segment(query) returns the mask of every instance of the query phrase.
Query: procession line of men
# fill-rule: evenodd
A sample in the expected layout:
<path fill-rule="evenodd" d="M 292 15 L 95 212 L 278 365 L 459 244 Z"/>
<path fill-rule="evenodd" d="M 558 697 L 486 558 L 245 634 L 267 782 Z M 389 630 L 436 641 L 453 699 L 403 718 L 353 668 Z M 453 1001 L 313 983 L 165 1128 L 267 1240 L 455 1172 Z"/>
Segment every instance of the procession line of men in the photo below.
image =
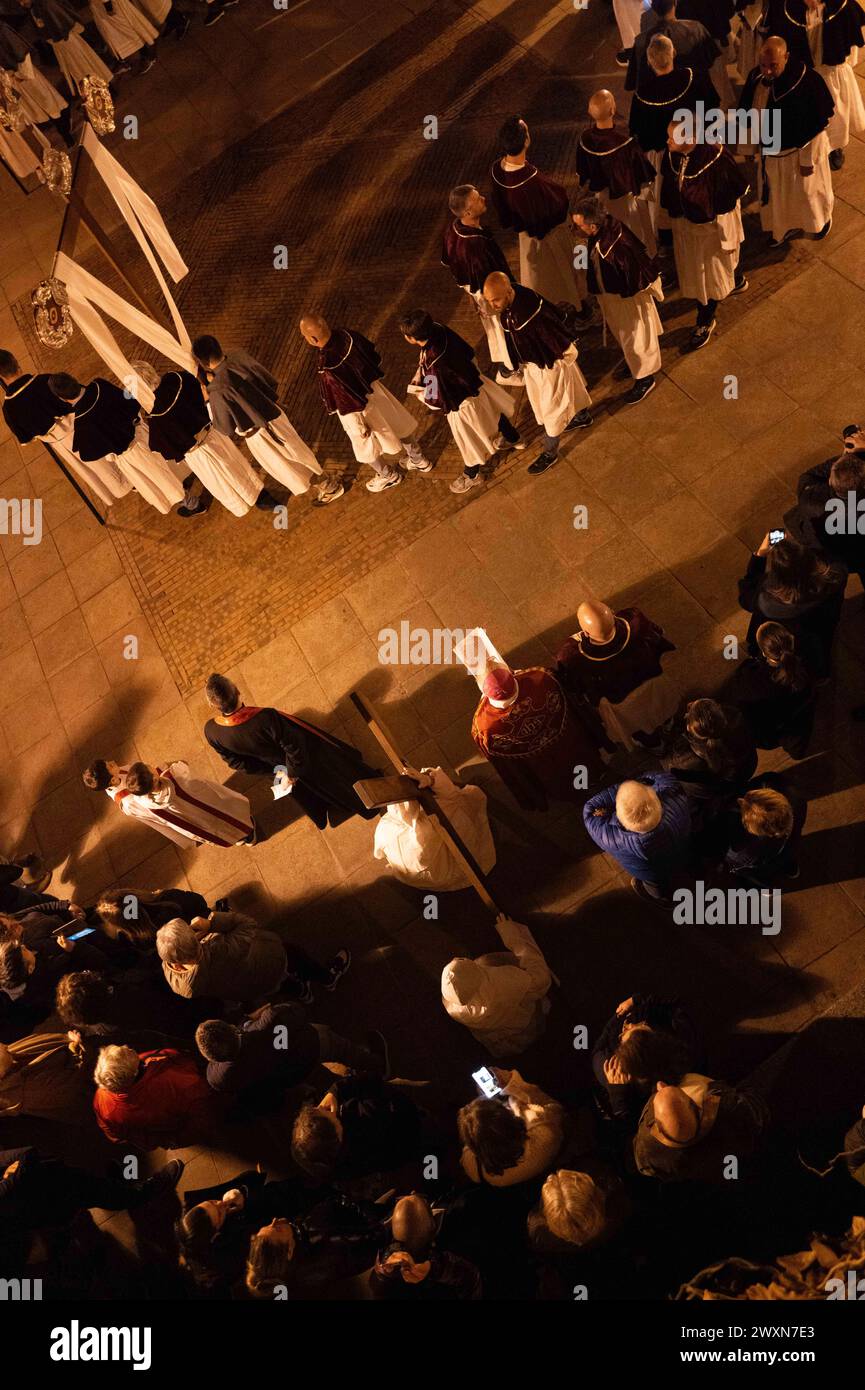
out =
<path fill-rule="evenodd" d="M 758 64 L 745 78 L 740 103 L 781 133 L 773 144 L 749 125 L 734 148 L 708 140 L 700 124 L 707 106 L 717 110 L 720 59 L 730 21 L 707 7 L 701 21 L 686 0 L 679 19 L 675 0 L 652 0 L 640 16 L 628 59 L 628 84 L 633 91 L 628 127 L 618 120 L 614 95 L 602 88 L 589 101 L 590 122 L 577 141 L 578 199 L 572 209 L 566 188 L 528 161 L 532 133 L 522 116 L 510 116 L 499 131 L 500 154 L 490 169 L 490 192 L 500 225 L 518 234 L 520 271 L 516 279 L 484 218 L 488 201 L 472 183 L 451 189 L 441 260 L 478 308 L 490 356 L 492 377 L 479 371 L 472 346 L 423 307 L 402 313 L 399 326 L 406 340 L 420 349 L 417 373 L 407 388 L 431 411 L 445 414 L 464 469 L 449 487 L 459 495 L 480 486 L 482 467 L 503 449 L 526 447 L 512 423 L 516 403 L 504 387 L 523 386 L 543 442 L 528 472 L 539 474 L 556 464 L 564 435 L 593 424 L 590 392 L 578 362 L 577 339 L 596 322 L 596 306 L 624 358 L 615 375 L 633 379 L 622 404 L 636 406 L 653 390 L 661 365 L 659 304 L 670 281 L 670 251 L 681 296 L 698 306 L 688 349 L 703 349 L 716 328 L 718 303 L 749 288 L 739 260 L 744 237 L 741 206 L 752 190 L 740 156 L 756 154 L 759 213 L 775 247 L 797 234 L 821 240 L 831 229 L 833 199 L 830 160 L 865 122 L 865 110 L 850 65 L 865 24 L 859 0 L 797 0 L 784 5 L 743 6 L 742 41 L 777 26 L 757 50 Z M 204 334 L 193 343 L 199 374 L 135 365 L 157 399 L 146 415 L 134 397 L 98 377 L 86 387 L 69 376 L 29 377 L 7 352 L 0 356 L 7 422 L 21 442 L 44 437 L 108 505 L 132 487 L 163 514 L 177 504 L 181 516 L 201 515 L 215 498 L 236 516 L 278 505 L 236 445 L 242 439 L 261 468 L 294 496 L 310 492 L 319 505 L 339 500 L 344 483 L 328 477 L 279 405 L 277 381 L 244 351 L 225 352 L 216 337 Z M 322 406 L 343 426 L 357 463 L 373 469 L 366 488 L 375 494 L 399 485 L 405 471 L 429 474 L 434 466 L 418 443 L 418 421 L 385 385 L 378 347 L 356 329 L 332 327 L 320 312 L 308 312 L 300 318 L 300 333 L 317 354 L 317 379 Z M 574 255 L 573 230 L 587 241 L 585 260 Z"/>

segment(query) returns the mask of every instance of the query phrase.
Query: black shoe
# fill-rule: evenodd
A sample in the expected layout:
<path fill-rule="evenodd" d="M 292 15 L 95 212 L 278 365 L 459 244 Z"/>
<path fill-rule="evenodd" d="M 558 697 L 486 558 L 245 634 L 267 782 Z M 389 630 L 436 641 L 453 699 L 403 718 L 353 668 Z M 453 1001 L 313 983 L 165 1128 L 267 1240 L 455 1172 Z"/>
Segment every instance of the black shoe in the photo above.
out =
<path fill-rule="evenodd" d="M 628 67 L 632 51 L 629 49 L 622 49 L 615 56 L 615 61 L 617 66 L 624 68 Z"/>
<path fill-rule="evenodd" d="M 207 506 L 197 505 L 190 507 L 185 504 L 177 508 L 176 515 L 184 519 L 191 517 L 204 515 L 208 509 Z"/>
<path fill-rule="evenodd" d="M 588 409 L 583 409 L 572 418 L 565 427 L 565 433 L 575 429 L 582 429 L 587 428 L 593 424 L 593 417 Z"/>
<path fill-rule="evenodd" d="M 148 72 L 154 65 L 156 61 L 156 57 L 153 53 L 145 55 L 138 71 L 139 75 L 142 75 Z"/>
<path fill-rule="evenodd" d="M 830 217 L 820 232 L 813 234 L 812 240 L 819 241 L 825 239 L 831 229 L 832 223 L 832 218 Z"/>
<path fill-rule="evenodd" d="M 749 280 L 743 275 L 742 278 L 734 283 L 732 294 L 740 294 L 748 290 L 749 286 Z"/>
<path fill-rule="evenodd" d="M 580 334 L 589 330 L 598 319 L 594 306 L 588 303 L 573 315 L 575 331 Z"/>
<path fill-rule="evenodd" d="M 189 30 L 191 22 L 189 16 L 182 16 L 173 32 L 176 40 L 179 41 L 185 37 Z"/>
<path fill-rule="evenodd" d="M 834 171 L 841 169 L 845 162 L 845 153 L 843 149 L 831 150 L 829 157 L 829 162 L 830 168 Z"/>
<path fill-rule="evenodd" d="M 253 816 L 252 821 L 252 829 L 248 836 L 241 840 L 240 843 L 252 845 L 258 843 L 259 839 L 259 834 L 258 827 Z"/>
<path fill-rule="evenodd" d="M 696 327 L 693 332 L 689 341 L 688 347 L 690 351 L 697 351 L 706 346 L 716 326 L 716 320 L 713 319 L 710 324 Z"/>
<path fill-rule="evenodd" d="M 388 1045 L 385 1036 L 378 1030 L 370 1030 L 366 1036 L 366 1043 L 370 1051 L 374 1052 L 380 1059 L 383 1065 L 382 1078 L 386 1080 L 391 1076 L 390 1058 Z"/>
<path fill-rule="evenodd" d="M 334 991 L 339 982 L 350 968 L 352 961 L 351 953 L 348 949 L 344 948 L 337 952 L 329 966 L 330 978 L 322 987 L 329 992 Z"/>
<path fill-rule="evenodd" d="M 625 394 L 622 401 L 626 405 L 636 405 L 641 401 L 655 388 L 656 384 L 655 378 L 652 376 L 644 378 L 635 381 L 630 391 Z"/>
<path fill-rule="evenodd" d="M 223 897 L 216 901 L 213 911 L 218 912 L 227 912 L 231 910 L 230 901 L 228 897 Z"/>
<path fill-rule="evenodd" d="M 556 464 L 558 460 L 558 455 L 551 454 L 545 451 L 541 453 L 535 461 L 528 467 L 527 472 L 534 475 L 541 474 Z"/>
<path fill-rule="evenodd" d="M 631 888 L 640 899 L 657 907 L 663 907 L 667 899 L 657 896 L 649 892 L 644 882 L 633 877 L 629 880 Z"/>
<path fill-rule="evenodd" d="M 276 498 L 263 488 L 255 503 L 255 507 L 260 510 L 267 511 L 272 511 L 280 504 Z"/>
<path fill-rule="evenodd" d="M 217 8 L 211 8 L 211 12 L 207 16 L 204 21 L 205 28 L 218 22 L 224 15 L 224 4 Z"/>
<path fill-rule="evenodd" d="M 142 1201 L 150 1201 L 166 1192 L 174 1189 L 182 1176 L 185 1166 L 184 1162 L 179 1159 L 172 1159 L 155 1174 L 143 1183 L 140 1195 Z"/>

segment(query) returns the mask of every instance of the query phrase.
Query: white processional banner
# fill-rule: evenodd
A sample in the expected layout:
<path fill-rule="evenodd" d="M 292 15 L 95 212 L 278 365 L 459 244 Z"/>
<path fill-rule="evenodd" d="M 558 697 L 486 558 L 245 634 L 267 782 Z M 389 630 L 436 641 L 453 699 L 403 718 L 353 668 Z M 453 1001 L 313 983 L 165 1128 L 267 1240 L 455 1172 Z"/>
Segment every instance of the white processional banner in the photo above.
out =
<path fill-rule="evenodd" d="M 153 200 L 141 189 L 101 143 L 88 124 L 82 142 L 144 254 L 164 295 L 175 329 L 175 334 L 114 291 L 63 252 L 57 252 L 52 273 L 67 285 L 70 312 L 75 323 L 119 381 L 124 383 L 135 377 L 135 394 L 146 410 L 152 407 L 153 393 L 137 376 L 102 316 L 101 310 L 170 360 L 194 372 L 196 365 L 191 349 L 191 341 L 158 260 L 176 283 L 189 272 Z"/>

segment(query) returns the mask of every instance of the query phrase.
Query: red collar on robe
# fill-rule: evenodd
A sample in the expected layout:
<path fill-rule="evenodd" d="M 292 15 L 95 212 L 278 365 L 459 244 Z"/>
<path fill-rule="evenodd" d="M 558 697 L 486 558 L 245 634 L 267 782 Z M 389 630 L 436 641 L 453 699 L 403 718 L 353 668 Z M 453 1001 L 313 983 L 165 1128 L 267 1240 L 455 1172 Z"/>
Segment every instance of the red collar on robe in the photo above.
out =
<path fill-rule="evenodd" d="M 249 721 L 253 717 L 262 712 L 262 708 L 243 705 L 236 711 L 229 715 L 216 714 L 213 721 L 224 726 L 237 726 Z M 283 711 L 276 711 L 284 718 L 318 738 L 330 743 L 335 747 L 339 747 L 338 741 L 330 737 L 323 731 L 318 729 L 296 716 Z"/>

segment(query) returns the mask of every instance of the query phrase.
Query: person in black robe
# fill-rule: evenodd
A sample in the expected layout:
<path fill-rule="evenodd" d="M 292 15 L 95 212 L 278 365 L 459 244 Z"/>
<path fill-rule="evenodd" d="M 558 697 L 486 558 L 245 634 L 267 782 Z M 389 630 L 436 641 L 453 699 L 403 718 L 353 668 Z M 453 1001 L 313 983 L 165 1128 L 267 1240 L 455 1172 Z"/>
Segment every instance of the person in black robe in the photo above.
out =
<path fill-rule="evenodd" d="M 74 407 L 73 451 L 86 463 L 107 459 L 116 465 L 125 480 L 135 488 L 143 499 L 166 516 L 175 504 L 184 502 L 184 490 L 180 480 L 183 470 L 150 450 L 147 441 L 147 430 L 141 419 L 141 404 L 131 393 L 102 378 L 96 377 L 86 386 L 64 372 L 49 377 L 51 390 Z"/>
<path fill-rule="evenodd" d="M 830 144 L 827 131 L 836 106 L 829 88 L 822 75 L 799 58 L 791 57 L 785 39 L 773 34 L 760 49 L 759 65 L 749 73 L 740 98 L 740 106 L 747 110 L 767 111 L 771 129 L 779 134 L 780 148 L 761 147 L 758 168 L 762 226 L 771 233 L 770 245 L 779 246 L 796 232 L 821 241 L 830 231 L 834 200 L 829 160 Z"/>
<path fill-rule="evenodd" d="M 655 376 L 662 364 L 659 338 L 664 330 L 654 301 L 663 299 L 659 259 L 648 254 L 642 241 L 626 226 L 613 216 L 605 213 L 603 203 L 596 194 L 579 201 L 572 215 L 575 226 L 587 239 L 589 289 L 597 296 L 606 326 L 623 351 L 624 365 L 615 374 L 633 376 L 633 384 L 622 400 L 628 405 L 639 404 L 655 387 Z"/>
<path fill-rule="evenodd" d="M 363 758 L 358 750 L 306 721 L 270 707 L 260 708 L 243 704 L 237 687 L 225 677 L 214 673 L 206 684 L 207 701 L 216 712 L 206 723 L 204 733 L 209 744 L 232 769 L 255 775 L 264 775 L 291 789 L 294 800 L 320 829 L 340 824 L 354 815 L 373 820 L 379 812 L 365 809 L 355 791 L 353 783 L 380 775 Z"/>
<path fill-rule="evenodd" d="M 673 46 L 678 64 L 707 73 L 719 56 L 719 46 L 701 20 L 680 14 L 675 0 L 653 0 L 652 8 L 644 13 L 641 20 L 641 30 L 631 51 L 625 85 L 627 90 L 634 91 L 640 78 L 646 74 L 648 45 L 654 37 L 662 36 L 669 39 Z M 726 5 L 727 0 L 710 0 L 714 7 Z"/>
<path fill-rule="evenodd" d="M 722 691 L 724 701 L 737 705 L 741 710 L 758 748 L 772 749 L 780 746 L 797 759 L 805 756 L 812 732 L 816 702 L 815 678 L 799 655 L 795 635 L 777 622 L 764 622 L 757 628 L 755 638 L 758 655 L 748 657 L 735 669 Z"/>
<path fill-rule="evenodd" d="M 579 135 L 576 156 L 576 171 L 582 191 L 599 195 L 605 203 L 607 211 L 621 222 L 642 241 L 649 253 L 654 255 L 657 247 L 649 200 L 654 187 L 656 172 L 634 137 L 617 117 L 617 108 L 613 94 L 604 88 L 594 92 L 587 105 L 592 122 Z"/>
<path fill-rule="evenodd" d="M 542 473 L 555 464 L 558 458 L 561 436 L 567 431 L 589 427 L 594 422 L 590 410 L 591 401 L 584 378 L 577 363 L 573 323 L 568 321 L 561 309 L 533 290 L 519 284 L 513 284 L 502 274 L 495 272 L 485 282 L 484 294 L 491 308 L 500 314 L 511 360 L 522 367 L 526 393 L 536 420 L 544 429 L 543 451 L 527 470 L 533 474 Z"/>
<path fill-rule="evenodd" d="M 51 389 L 74 409 L 75 423 L 73 438 L 73 449 L 87 463 L 109 456 L 121 455 L 132 445 L 141 411 L 140 403 L 130 393 L 98 376 L 85 386 L 75 380 L 58 373 L 48 378 Z"/>
<path fill-rule="evenodd" d="M 417 438 L 417 422 L 408 410 L 384 385 L 381 358 L 375 345 L 358 331 L 330 325 L 322 314 L 303 314 L 299 325 L 302 336 L 317 353 L 317 378 L 320 398 L 328 415 L 336 415 L 350 442 L 355 459 L 370 466 L 377 475 L 365 484 L 368 491 L 378 493 L 400 484 L 403 478 L 399 468 L 385 458 L 402 454 L 405 469 L 426 474 L 432 471 L 434 465 L 425 456 Z"/>
<path fill-rule="evenodd" d="M 3 417 L 10 431 L 20 443 L 27 444 L 40 437 L 48 434 L 57 419 L 72 413 L 73 407 L 69 402 L 60 399 L 49 387 L 49 375 L 23 372 L 13 354 L 0 350 L 0 380 L 4 388 Z"/>
<path fill-rule="evenodd" d="M 278 382 L 262 364 L 245 352 L 236 349 L 227 354 L 218 340 L 210 335 L 201 335 L 193 341 L 193 352 L 199 365 L 198 377 L 206 392 L 214 424 L 219 432 L 230 440 L 243 439 L 256 462 L 295 496 L 310 490 L 312 478 L 323 472 L 313 452 L 301 438 L 279 404 Z M 312 495 L 316 503 L 325 504 L 338 500 L 344 493 L 344 485 L 332 479 L 324 479 Z"/>
<path fill-rule="evenodd" d="M 244 515 L 252 505 L 261 510 L 272 511 L 278 500 L 262 487 L 261 481 L 233 442 L 213 426 L 202 386 L 191 372 L 174 368 L 161 376 L 147 363 L 134 363 L 135 367 L 154 393 L 153 405 L 145 417 L 150 449 L 167 460 L 186 463 L 191 472 L 182 480 L 187 494 L 177 514 L 184 516 L 201 514 L 209 508 L 214 496 L 235 515 Z M 197 478 L 202 483 L 200 490 L 196 486 Z"/>
<path fill-rule="evenodd" d="M 502 228 L 515 230 L 519 235 L 520 263 L 519 281 L 555 303 L 569 303 L 578 307 L 580 327 L 589 328 L 593 318 L 592 306 L 585 303 L 585 281 L 583 273 L 575 269 L 568 222 L 568 195 L 563 186 L 543 174 L 526 158 L 531 141 L 528 126 L 522 118 L 513 115 L 504 124 L 499 135 L 502 156 L 491 167 L 491 187 L 493 203 Z"/>
<path fill-rule="evenodd" d="M 655 168 L 659 167 L 660 157 L 667 146 L 668 128 L 672 119 L 681 111 L 696 112 L 698 102 L 703 102 L 706 109 L 718 107 L 718 95 L 705 72 L 686 66 L 674 65 L 672 51 L 663 52 L 663 45 L 659 44 L 657 55 L 654 48 L 647 52 L 647 61 L 635 84 L 629 117 L 629 129 Z"/>
<path fill-rule="evenodd" d="M 492 368 L 500 385 L 521 385 L 521 377 L 506 360 L 507 350 L 500 322 L 496 315 L 491 314 L 483 296 L 483 286 L 488 274 L 499 271 L 514 279 L 507 260 L 490 229 L 482 225 L 481 220 L 487 209 L 487 201 L 474 185 L 466 184 L 453 188 L 448 196 L 451 215 L 443 233 L 441 263 L 448 268 L 459 286 L 471 296 L 478 310 L 486 336 Z"/>
<path fill-rule="evenodd" d="M 599 746 L 612 754 L 620 744 L 631 750 L 656 744 L 655 730 L 674 714 L 679 701 L 676 688 L 663 671 L 662 656 L 676 649 L 660 628 L 638 608 L 630 607 L 614 612 L 605 604 L 591 602 L 581 604 L 578 613 L 579 630 L 567 639 L 557 653 L 554 670 L 573 703 L 577 704 L 584 715 L 590 710 Z"/>
<path fill-rule="evenodd" d="M 672 222 L 675 261 L 681 295 L 697 301 L 696 323 L 688 345 L 692 351 L 706 347 L 715 327 L 718 302 L 748 289 L 748 281 L 740 264 L 741 245 L 744 237 L 740 203 L 750 189 L 746 176 L 725 145 L 684 140 L 675 118 L 670 127 L 667 149 L 661 163 L 660 203 Z"/>
<path fill-rule="evenodd" d="M 419 393 L 430 410 L 444 412 L 463 461 L 464 473 L 449 485 L 452 493 L 463 493 L 479 485 L 479 470 L 494 453 L 507 447 L 521 449 L 525 447 L 510 420 L 516 405 L 509 394 L 478 371 L 472 346 L 450 328 L 434 320 L 425 310 L 414 310 L 401 318 L 399 326 L 407 342 L 420 348 L 418 370 L 408 390 Z"/>
<path fill-rule="evenodd" d="M 816 23 L 809 23 L 808 18 L 815 10 L 803 0 L 769 0 L 767 24 L 769 33 L 784 38 L 792 57 L 817 70 L 827 83 L 836 108 L 828 127 L 831 148 L 829 158 L 830 167 L 836 171 L 843 166 L 851 134 L 861 134 L 865 120 L 862 97 L 857 88 L 855 73 L 848 60 L 864 43 L 865 12 L 858 0 L 821 0 Z"/>

